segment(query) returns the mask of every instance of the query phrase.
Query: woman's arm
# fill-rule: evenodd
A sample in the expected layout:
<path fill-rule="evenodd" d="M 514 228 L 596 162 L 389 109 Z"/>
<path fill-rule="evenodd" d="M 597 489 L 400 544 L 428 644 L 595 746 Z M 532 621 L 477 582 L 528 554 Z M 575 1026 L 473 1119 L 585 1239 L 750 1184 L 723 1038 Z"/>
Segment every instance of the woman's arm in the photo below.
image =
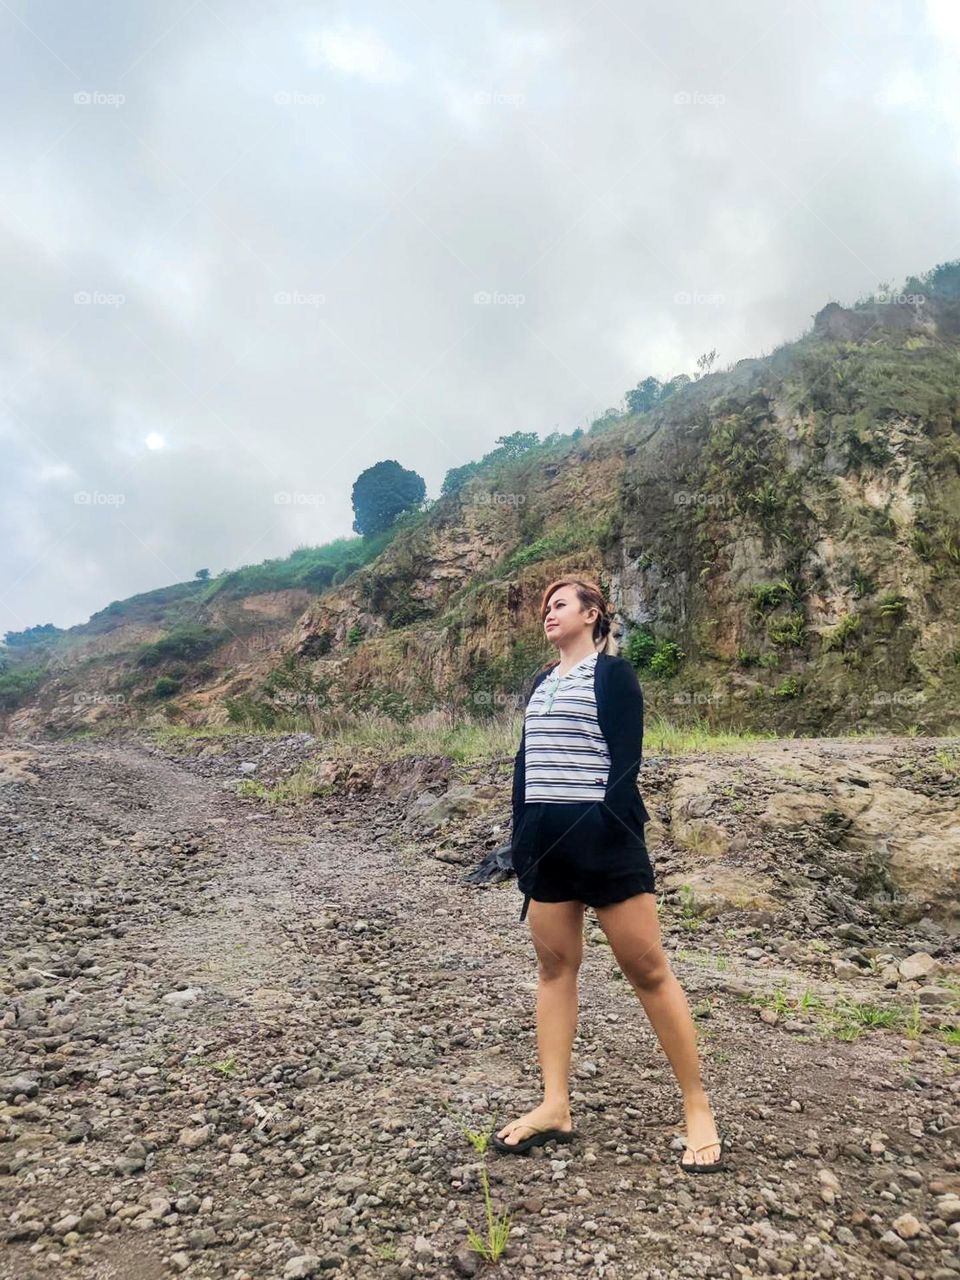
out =
<path fill-rule="evenodd" d="M 541 668 L 536 674 L 527 696 L 524 700 L 524 723 L 519 748 L 515 757 L 512 790 L 512 835 L 517 832 L 525 801 L 525 722 L 526 708 L 534 691 L 549 672 Z"/>
<path fill-rule="evenodd" d="M 514 766 L 512 792 L 512 834 L 515 835 L 518 829 L 524 803 L 525 787 L 525 726 L 521 735 L 519 748 L 514 761 Z"/>
<path fill-rule="evenodd" d="M 608 679 L 605 718 L 608 722 L 607 742 L 611 760 L 604 800 L 604 807 L 608 817 L 630 826 L 630 815 L 637 793 L 637 779 L 642 758 L 643 723 L 643 694 L 633 665 L 625 659 L 611 665 Z"/>

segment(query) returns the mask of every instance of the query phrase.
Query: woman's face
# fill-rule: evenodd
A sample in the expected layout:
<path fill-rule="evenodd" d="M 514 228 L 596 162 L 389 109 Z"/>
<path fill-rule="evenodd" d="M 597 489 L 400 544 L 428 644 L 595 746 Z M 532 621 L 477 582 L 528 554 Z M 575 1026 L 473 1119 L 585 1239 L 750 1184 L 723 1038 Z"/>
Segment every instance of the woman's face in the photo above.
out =
<path fill-rule="evenodd" d="M 596 607 L 584 611 L 574 588 L 560 587 L 552 594 L 548 601 L 548 606 L 543 619 L 545 634 L 549 642 L 559 647 L 573 642 L 583 635 L 592 636 L 592 631 L 597 615 Z"/>

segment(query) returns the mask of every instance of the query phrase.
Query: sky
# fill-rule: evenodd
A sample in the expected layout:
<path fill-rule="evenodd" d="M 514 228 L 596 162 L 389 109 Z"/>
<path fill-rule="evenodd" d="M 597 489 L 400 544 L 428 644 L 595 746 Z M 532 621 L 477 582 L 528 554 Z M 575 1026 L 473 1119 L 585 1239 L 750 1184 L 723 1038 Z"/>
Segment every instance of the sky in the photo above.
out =
<path fill-rule="evenodd" d="M 71 627 L 115 599 L 352 535 L 351 487 L 361 471 L 387 457 L 421 473 L 433 499 L 447 470 L 490 451 L 504 433 L 584 429 L 646 376 L 695 375 L 697 356 L 716 348 L 718 369 L 801 335 L 826 301 L 846 302 L 960 256 L 960 0 L 530 0 L 328 4 L 218 0 L 0 0 L 0 633 L 49 622 Z"/>

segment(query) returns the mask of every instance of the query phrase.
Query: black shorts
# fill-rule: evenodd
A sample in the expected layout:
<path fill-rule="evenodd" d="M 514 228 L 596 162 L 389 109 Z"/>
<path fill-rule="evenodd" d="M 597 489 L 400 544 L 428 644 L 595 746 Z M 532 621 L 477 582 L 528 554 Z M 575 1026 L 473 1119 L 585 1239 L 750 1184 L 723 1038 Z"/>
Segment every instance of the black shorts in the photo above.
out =
<path fill-rule="evenodd" d="M 577 900 L 594 907 L 610 905 L 643 892 L 655 893 L 655 874 L 643 836 L 615 822 L 608 826 L 599 801 L 574 802 L 525 802 L 518 828 L 512 840 L 512 857 L 519 887 L 525 898 L 520 920 L 525 918 L 529 901 L 554 902 Z"/>

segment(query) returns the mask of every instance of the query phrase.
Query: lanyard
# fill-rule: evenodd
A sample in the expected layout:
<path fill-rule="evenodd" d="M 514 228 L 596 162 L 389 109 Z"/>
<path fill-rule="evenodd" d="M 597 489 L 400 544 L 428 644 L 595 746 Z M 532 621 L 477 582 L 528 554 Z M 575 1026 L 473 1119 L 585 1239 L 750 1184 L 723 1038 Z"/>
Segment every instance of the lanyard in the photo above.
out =
<path fill-rule="evenodd" d="M 546 715 L 550 713 L 558 690 L 560 685 L 560 679 L 559 677 L 552 681 L 553 687 L 545 696 L 545 702 L 541 714 Z"/>
<path fill-rule="evenodd" d="M 551 677 L 550 682 L 552 686 L 548 693 L 544 695 L 544 705 L 539 714 L 544 715 L 550 714 L 558 691 L 559 691 L 561 681 L 571 674 L 575 670 L 583 664 L 578 663 L 562 676 Z"/>

